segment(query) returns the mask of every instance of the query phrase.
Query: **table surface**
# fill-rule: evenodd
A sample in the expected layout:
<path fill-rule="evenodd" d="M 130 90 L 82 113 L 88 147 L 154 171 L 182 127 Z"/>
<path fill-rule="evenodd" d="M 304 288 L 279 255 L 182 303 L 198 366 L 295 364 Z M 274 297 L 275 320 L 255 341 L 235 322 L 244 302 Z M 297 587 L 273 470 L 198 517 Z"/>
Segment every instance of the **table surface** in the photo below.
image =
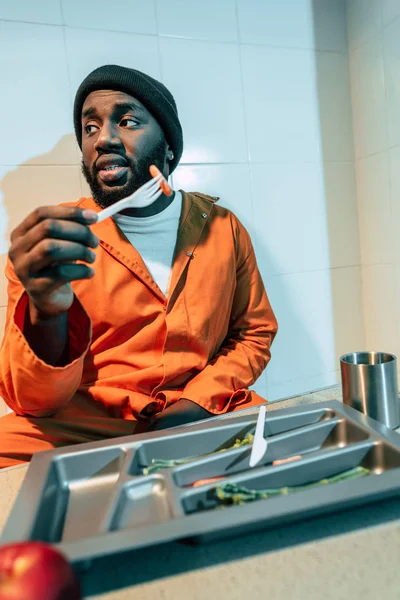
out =
<path fill-rule="evenodd" d="M 98 559 L 80 573 L 84 597 L 105 600 L 178 600 L 182 599 L 203 600 L 240 600 L 244 598 L 278 600 L 314 600 L 331 599 L 340 600 L 377 599 L 396 600 L 400 599 L 400 582 L 397 575 L 400 559 L 400 499 L 392 499 L 387 501 L 272 529 L 199 547 L 189 547 L 177 542 Z M 0 470 L 0 532 L 3 527 L 27 471 L 27 465 Z M 341 400 L 340 388 L 336 386 L 297 397 L 269 404 L 267 410 L 271 410 L 335 399 Z"/>

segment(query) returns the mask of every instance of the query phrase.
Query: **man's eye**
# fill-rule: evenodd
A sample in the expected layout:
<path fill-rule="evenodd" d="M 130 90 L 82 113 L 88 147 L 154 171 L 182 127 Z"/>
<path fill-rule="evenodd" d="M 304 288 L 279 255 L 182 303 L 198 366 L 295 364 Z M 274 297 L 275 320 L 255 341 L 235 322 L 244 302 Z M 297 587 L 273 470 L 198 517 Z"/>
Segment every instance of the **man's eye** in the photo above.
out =
<path fill-rule="evenodd" d="M 130 117 L 125 117 L 120 121 L 120 125 L 124 127 L 133 128 L 137 126 L 138 125 L 138 121 L 137 120 Z"/>
<path fill-rule="evenodd" d="M 92 124 L 86 124 L 84 128 L 86 133 L 89 134 L 91 134 L 95 132 L 98 128 L 96 125 Z"/>

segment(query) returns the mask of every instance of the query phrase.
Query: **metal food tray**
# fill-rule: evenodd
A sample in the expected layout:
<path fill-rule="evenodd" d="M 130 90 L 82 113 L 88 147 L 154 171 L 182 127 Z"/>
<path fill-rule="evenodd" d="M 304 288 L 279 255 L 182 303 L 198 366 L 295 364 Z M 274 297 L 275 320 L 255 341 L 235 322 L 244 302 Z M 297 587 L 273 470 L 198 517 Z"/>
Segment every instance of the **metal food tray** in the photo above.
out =
<path fill-rule="evenodd" d="M 337 401 L 320 403 L 267 413 L 264 434 L 269 440 L 266 454 L 257 468 L 249 468 L 250 445 L 195 458 L 230 446 L 235 440 L 255 431 L 258 409 L 242 411 L 191 425 L 145 435 L 132 436 L 39 453 L 34 456 L 1 538 L 1 544 L 18 540 L 42 540 L 56 545 L 74 562 L 118 552 L 178 540 L 196 543 L 255 530 L 400 494 L 400 435 Z M 275 488 L 303 485 L 336 475 L 360 465 L 370 469 L 370 474 L 362 478 L 334 483 L 219 510 L 214 491 L 216 483 L 191 488 L 196 480 L 223 475 L 225 481 L 255 489 Z M 155 459 L 181 459 L 192 457 L 191 462 L 144 476 L 142 471 Z M 276 465 L 271 461 L 301 454 L 301 459 Z"/>

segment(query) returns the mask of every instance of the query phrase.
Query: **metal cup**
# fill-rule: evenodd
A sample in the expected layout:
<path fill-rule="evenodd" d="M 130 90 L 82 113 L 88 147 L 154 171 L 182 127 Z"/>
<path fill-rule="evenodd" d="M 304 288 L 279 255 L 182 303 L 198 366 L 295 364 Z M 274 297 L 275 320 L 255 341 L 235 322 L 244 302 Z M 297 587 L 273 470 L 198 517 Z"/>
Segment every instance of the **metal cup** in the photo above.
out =
<path fill-rule="evenodd" d="M 397 428 L 400 424 L 400 404 L 398 391 L 397 370 L 397 361 L 395 356 L 391 354 L 378 352 L 355 352 L 340 357 L 343 397 L 343 402 L 392 429 Z"/>

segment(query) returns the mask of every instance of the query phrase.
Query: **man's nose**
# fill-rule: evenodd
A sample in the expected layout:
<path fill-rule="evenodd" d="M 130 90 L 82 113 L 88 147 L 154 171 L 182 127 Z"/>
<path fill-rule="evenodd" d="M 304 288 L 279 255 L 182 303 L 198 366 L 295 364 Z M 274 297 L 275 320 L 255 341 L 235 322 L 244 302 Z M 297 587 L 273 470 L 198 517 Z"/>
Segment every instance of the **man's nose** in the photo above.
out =
<path fill-rule="evenodd" d="M 117 126 L 109 122 L 104 122 L 102 126 L 98 137 L 95 143 L 95 149 L 98 150 L 109 150 L 107 149 L 118 147 L 122 145 L 121 139 L 118 134 L 118 130 Z"/>

